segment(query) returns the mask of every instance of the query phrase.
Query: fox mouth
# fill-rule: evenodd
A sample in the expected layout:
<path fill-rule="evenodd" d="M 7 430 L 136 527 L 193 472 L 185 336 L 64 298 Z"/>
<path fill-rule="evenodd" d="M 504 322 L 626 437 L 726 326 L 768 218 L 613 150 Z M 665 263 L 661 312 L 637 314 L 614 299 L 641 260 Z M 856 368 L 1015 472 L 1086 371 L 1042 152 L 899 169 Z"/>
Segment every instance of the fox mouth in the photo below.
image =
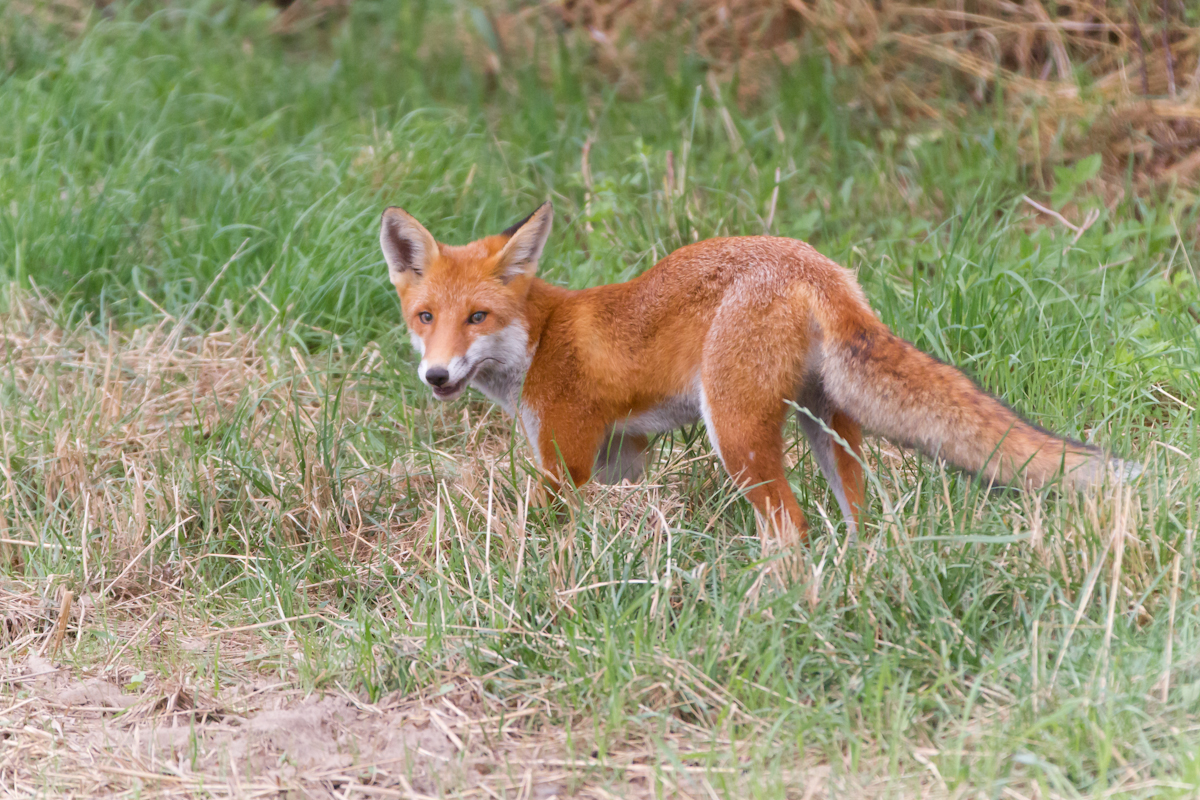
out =
<path fill-rule="evenodd" d="M 475 364 L 464 377 L 452 383 L 448 383 L 435 387 L 431 387 L 435 398 L 442 401 L 449 401 L 455 399 L 464 392 L 468 384 L 474 377 L 479 368 L 479 364 Z"/>
<path fill-rule="evenodd" d="M 469 376 L 451 384 L 447 384 L 437 387 L 431 387 L 434 395 L 437 399 L 445 401 L 454 399 L 464 391 L 469 380 Z"/>
<path fill-rule="evenodd" d="M 465 376 L 456 382 L 444 384 L 439 387 L 431 386 L 435 398 L 442 401 L 447 401 L 455 399 L 464 392 L 467 386 L 480 370 L 489 362 L 501 363 L 499 359 L 490 356 L 482 359 L 473 365 Z"/>

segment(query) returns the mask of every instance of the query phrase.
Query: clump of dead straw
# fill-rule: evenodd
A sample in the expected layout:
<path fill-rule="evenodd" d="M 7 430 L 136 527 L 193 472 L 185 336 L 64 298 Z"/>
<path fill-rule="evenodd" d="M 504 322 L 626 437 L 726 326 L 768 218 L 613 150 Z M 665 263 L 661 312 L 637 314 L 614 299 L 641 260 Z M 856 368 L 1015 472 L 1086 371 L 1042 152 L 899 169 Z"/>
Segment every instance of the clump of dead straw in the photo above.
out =
<path fill-rule="evenodd" d="M 495 32 L 483 69 L 502 70 L 505 60 L 524 58 L 536 36 L 567 36 L 589 48 L 596 66 L 612 80 L 636 91 L 649 58 L 699 56 L 719 80 L 734 82 L 741 102 L 751 103 L 779 79 L 780 68 L 816 52 L 825 55 L 836 65 L 862 71 L 848 102 L 869 104 L 889 119 L 951 118 L 1005 94 L 1004 107 L 1024 132 L 1023 150 L 1031 164 L 1043 165 L 1079 153 L 1102 152 L 1110 170 L 1123 172 L 1132 160 L 1134 172 L 1146 181 L 1193 181 L 1200 176 L 1200 34 L 1180 0 L 1149 0 L 1114 4 L 1093 0 L 1067 0 L 1049 5 L 1039 0 L 934 0 L 925 3 L 857 0 L 656 0 L 634 3 L 627 0 L 559 0 L 528 5 L 492 0 L 488 17 Z M 680 48 L 661 48 L 664 37 L 688 44 Z"/>

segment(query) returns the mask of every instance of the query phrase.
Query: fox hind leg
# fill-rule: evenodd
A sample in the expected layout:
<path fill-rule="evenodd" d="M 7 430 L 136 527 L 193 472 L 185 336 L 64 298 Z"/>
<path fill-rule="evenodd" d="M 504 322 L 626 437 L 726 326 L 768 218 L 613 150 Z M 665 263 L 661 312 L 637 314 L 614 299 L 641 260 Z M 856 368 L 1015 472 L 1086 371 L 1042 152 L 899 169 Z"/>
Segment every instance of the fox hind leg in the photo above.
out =
<path fill-rule="evenodd" d="M 816 461 L 832 490 L 848 526 L 849 532 L 853 535 L 861 526 L 861 519 L 865 498 L 865 481 L 861 464 L 862 446 L 861 426 L 847 414 L 836 408 L 820 386 L 818 378 L 810 377 L 797 399 L 799 424 L 809 442 Z M 848 452 L 833 434 L 842 439 L 852 452 Z"/>
<path fill-rule="evenodd" d="M 717 394 L 712 398 L 701 389 L 701 409 L 710 439 L 728 472 L 743 491 L 764 524 L 763 535 L 764 545 L 780 544 L 786 547 L 802 541 L 807 531 L 807 522 L 790 488 L 784 467 L 782 425 L 786 412 L 784 404 L 778 401 L 765 403 L 757 407 L 743 395 Z"/>
<path fill-rule="evenodd" d="M 794 398 L 809 347 L 810 318 L 786 299 L 787 287 L 782 285 L 765 290 L 757 286 L 731 289 L 717 311 L 706 338 L 700 374 L 700 408 L 711 440 L 727 469 L 765 524 L 762 531 L 764 551 L 780 545 L 787 550 L 804 539 L 808 525 L 788 481 L 784 463 L 783 423 L 789 410 L 784 398 Z"/>

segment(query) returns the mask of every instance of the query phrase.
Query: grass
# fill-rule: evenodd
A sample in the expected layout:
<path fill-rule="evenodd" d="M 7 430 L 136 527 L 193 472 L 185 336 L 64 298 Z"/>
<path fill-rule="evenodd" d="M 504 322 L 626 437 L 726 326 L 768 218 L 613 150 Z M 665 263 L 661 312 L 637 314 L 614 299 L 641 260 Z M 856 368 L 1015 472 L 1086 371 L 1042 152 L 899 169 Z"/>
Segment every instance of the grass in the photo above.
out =
<path fill-rule="evenodd" d="M 465 6 L 357 1 L 338 22 L 287 35 L 272 33 L 269 5 L 116 6 L 70 30 L 41 6 L 0 10 L 0 274 L 4 278 L 0 417 L 5 689 L 0 774 L 13 794 L 347 792 L 366 783 L 401 796 L 530 793 L 535 782 L 563 794 L 792 797 L 806 795 L 1193 796 L 1200 784 L 1200 612 L 1195 602 L 1200 380 L 1200 206 L 1182 187 L 1150 195 L 1097 178 L 1094 160 L 1043 152 L 1044 173 L 1028 169 L 1006 115 L 985 106 L 963 121 L 895 127 L 852 104 L 856 77 L 812 56 L 787 69 L 761 105 L 742 111 L 692 63 L 651 75 L 637 98 L 605 86 L 567 44 L 541 40 L 559 61 L 553 76 L 507 61 L 499 80 L 478 70 Z M 1040 424 L 1130 456 L 1149 467 L 1139 484 L 1095 497 L 993 491 L 910 452 L 873 440 L 871 519 L 855 547 L 847 547 L 833 500 L 794 429 L 792 484 L 815 527 L 805 577 L 786 590 L 763 581 L 753 520 L 696 429 L 659 439 L 651 477 L 641 485 L 588 490 L 588 502 L 569 520 L 529 502 L 533 468 L 509 421 L 479 396 L 442 407 L 420 385 L 376 243 L 378 213 L 401 204 L 444 241 L 458 242 L 499 230 L 550 197 L 559 215 L 542 274 L 572 287 L 626 279 L 695 237 L 764 232 L 803 238 L 855 270 L 883 320 L 924 349 L 961 367 Z M 308 696 L 351 697 L 363 716 L 441 739 L 447 750 L 360 772 L 303 757 L 311 741 L 222 761 L 217 721 L 306 706 Z M 57 702 L 67 680 L 107 680 L 134 703 Z M 188 712 L 191 738 L 155 751 L 143 739 Z M 104 724 L 135 738 L 88 739 Z M 1023 198 L 1057 211 L 1078 233 Z"/>

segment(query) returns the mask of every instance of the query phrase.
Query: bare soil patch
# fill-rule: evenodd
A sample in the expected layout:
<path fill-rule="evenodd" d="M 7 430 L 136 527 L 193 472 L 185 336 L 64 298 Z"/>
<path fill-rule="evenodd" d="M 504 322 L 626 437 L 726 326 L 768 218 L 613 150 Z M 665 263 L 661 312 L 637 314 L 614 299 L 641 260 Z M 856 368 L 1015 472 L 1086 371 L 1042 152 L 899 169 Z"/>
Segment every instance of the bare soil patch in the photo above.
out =
<path fill-rule="evenodd" d="M 524 724 L 539 708 L 512 709 L 488 696 L 478 679 L 456 678 L 429 696 L 392 694 L 373 704 L 345 691 L 303 692 L 284 682 L 261 679 L 206 694 L 195 686 L 155 679 L 132 684 L 120 669 L 92 678 L 33 654 L 21 662 L 7 665 L 2 679 L 12 702 L 0 715 L 3 732 L 0 771 L 8 790 L 27 795 L 43 793 L 97 796 L 133 791 L 141 795 L 192 795 L 342 797 L 496 796 L 514 792 L 526 798 L 609 796 L 603 786 L 621 785 L 621 796 L 648 796 L 650 785 L 633 758 L 625 765 L 601 767 L 589 757 L 571 758 L 562 731 L 549 727 L 532 734 Z"/>

